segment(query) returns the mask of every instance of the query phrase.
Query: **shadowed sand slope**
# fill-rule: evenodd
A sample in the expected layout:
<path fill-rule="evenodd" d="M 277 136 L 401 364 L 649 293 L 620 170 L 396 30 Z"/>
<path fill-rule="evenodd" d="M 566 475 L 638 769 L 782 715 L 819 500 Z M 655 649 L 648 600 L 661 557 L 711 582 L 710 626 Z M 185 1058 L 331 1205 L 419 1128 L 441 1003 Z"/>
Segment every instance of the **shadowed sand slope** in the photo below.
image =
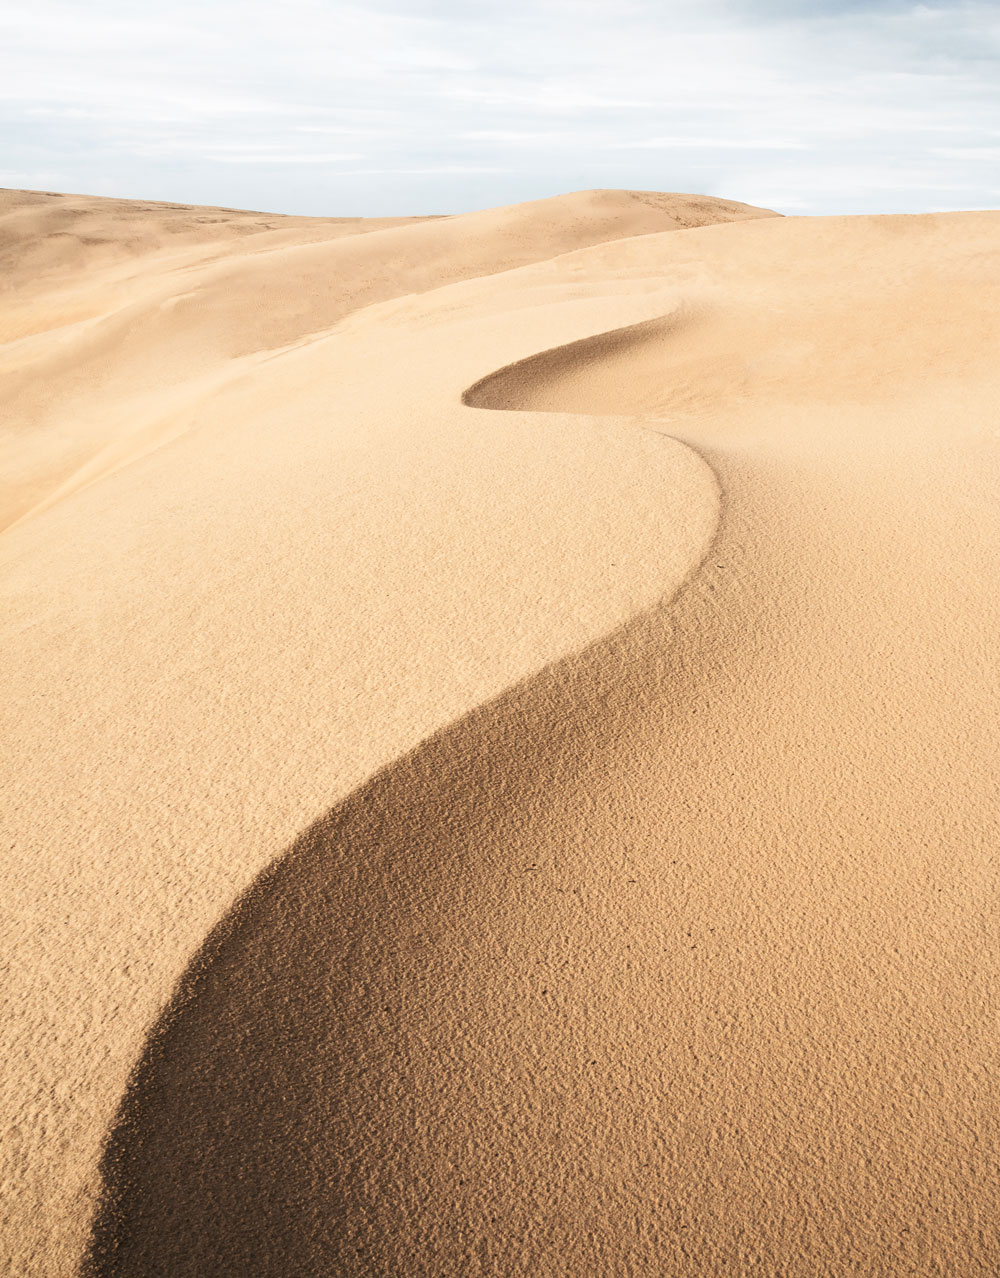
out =
<path fill-rule="evenodd" d="M 92 1274 L 992 1274 L 998 1271 L 997 916 L 997 431 L 1000 214 L 761 221 L 604 242 L 517 270 L 375 305 L 207 395 L 183 437 L 11 529 L 4 537 L 16 664 L 7 698 L 19 722 L 7 906 L 38 925 L 17 941 L 17 1032 L 33 1056 L 5 1081 L 20 1121 L 11 1170 L 24 1191 L 9 1222 L 24 1272 L 62 1273 L 82 1253 L 100 1140 L 109 1130 L 85 1270 Z"/>

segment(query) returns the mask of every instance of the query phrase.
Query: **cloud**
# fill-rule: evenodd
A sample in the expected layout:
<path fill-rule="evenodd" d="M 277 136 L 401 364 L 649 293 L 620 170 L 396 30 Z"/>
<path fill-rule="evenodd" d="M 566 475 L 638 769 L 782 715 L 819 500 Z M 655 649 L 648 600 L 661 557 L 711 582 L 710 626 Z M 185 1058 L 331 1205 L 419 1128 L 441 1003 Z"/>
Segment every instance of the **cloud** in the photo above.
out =
<path fill-rule="evenodd" d="M 358 5 L 329 0 L 177 0 L 168 8 L 137 10 L 130 0 L 94 0 L 86 9 L 65 0 L 37 0 L 30 6 L 9 7 L 0 23 L 6 70 L 0 82 L 0 135 L 10 173 L 62 173 L 71 189 L 318 213 L 418 213 L 505 203 L 589 185 L 699 190 L 812 213 L 938 208 L 945 193 L 961 192 L 972 207 L 994 202 L 996 182 L 986 176 L 995 151 L 1000 110 L 1000 12 L 993 0 L 938 4 L 885 0 L 485 0 L 376 0 Z"/>
<path fill-rule="evenodd" d="M 784 139 L 746 138 L 719 136 L 687 136 L 677 135 L 672 137 L 663 137 L 613 143 L 607 143 L 608 149 L 674 151 L 683 149 L 736 151 L 759 150 L 769 150 L 782 151 L 811 149 L 807 142 Z"/>

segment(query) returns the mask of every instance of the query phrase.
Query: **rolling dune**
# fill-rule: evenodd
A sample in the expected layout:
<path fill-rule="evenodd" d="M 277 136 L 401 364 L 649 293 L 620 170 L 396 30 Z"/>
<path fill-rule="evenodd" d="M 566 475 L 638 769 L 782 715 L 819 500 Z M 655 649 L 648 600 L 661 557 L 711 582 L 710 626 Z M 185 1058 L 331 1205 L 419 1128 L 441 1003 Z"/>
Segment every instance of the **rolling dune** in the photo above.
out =
<path fill-rule="evenodd" d="M 0 441 L 0 527 L 6 526 L 167 441 L 185 428 L 186 415 L 223 383 L 244 373 L 246 358 L 277 349 L 328 329 L 351 312 L 384 300 L 544 259 L 597 242 L 651 232 L 768 215 L 763 209 L 702 197 L 600 190 L 442 219 L 310 219 L 12 192 L 0 205 L 0 260 L 6 269 L 10 292 L 0 324 L 0 401 L 4 409 Z"/>
<path fill-rule="evenodd" d="M 207 260 L 197 267 L 201 303 L 162 330 L 159 268 L 100 385 L 108 402 L 135 411 L 134 360 L 165 371 L 200 343 L 206 360 L 133 458 L 52 490 L 1 537 L 7 650 L 4 701 L 13 736 L 4 896 L 13 1051 L 4 1074 L 10 1271 L 110 1274 L 995 1274 L 1000 1267 L 996 1058 L 998 481 L 1000 214 L 741 221 L 683 229 L 688 198 L 599 194 Z M 339 301 L 316 281 L 319 270 L 344 272 Z M 247 298 L 281 296 L 266 324 Z M 126 426 L 135 439 L 156 417 L 148 407 Z"/>

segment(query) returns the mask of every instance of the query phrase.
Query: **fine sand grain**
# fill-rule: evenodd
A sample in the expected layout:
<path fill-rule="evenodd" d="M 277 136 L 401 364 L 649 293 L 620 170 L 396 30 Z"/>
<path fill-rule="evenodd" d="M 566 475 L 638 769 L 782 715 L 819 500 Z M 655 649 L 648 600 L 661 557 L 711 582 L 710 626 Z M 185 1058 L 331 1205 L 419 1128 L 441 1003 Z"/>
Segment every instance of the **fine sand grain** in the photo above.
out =
<path fill-rule="evenodd" d="M 386 226 L 9 193 L 0 238 L 15 261 L 1 350 L 7 526 L 0 538 L 5 658 L 1 696 L 10 752 L 4 791 L 4 1261 L 12 1274 L 169 1275 L 994 1275 L 1000 1271 L 997 1016 L 998 680 L 1000 213 L 791 220 L 701 197 L 594 191 L 502 210 Z M 57 243 L 77 219 L 81 244 Z"/>

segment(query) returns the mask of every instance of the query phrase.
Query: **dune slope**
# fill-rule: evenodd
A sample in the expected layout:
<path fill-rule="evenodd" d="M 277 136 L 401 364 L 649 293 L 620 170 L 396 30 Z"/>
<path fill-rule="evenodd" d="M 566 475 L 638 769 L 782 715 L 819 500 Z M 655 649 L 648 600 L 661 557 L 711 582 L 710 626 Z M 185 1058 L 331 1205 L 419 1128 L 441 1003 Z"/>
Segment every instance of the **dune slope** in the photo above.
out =
<path fill-rule="evenodd" d="M 13 641 L 24 643 L 9 686 L 18 730 L 7 906 L 37 929 L 18 938 L 20 1038 L 34 1053 L 7 1085 L 21 1112 L 20 1198 L 8 1220 L 25 1272 L 58 1272 L 82 1253 L 101 1137 L 110 1129 L 85 1269 L 92 1274 L 390 1273 L 991 1274 L 997 1272 L 996 873 L 998 458 L 995 288 L 1000 214 L 760 221 L 603 241 L 535 264 L 368 307 L 319 340 L 256 360 L 199 404 L 196 419 L 168 445 L 26 520 L 3 537 Z"/>
<path fill-rule="evenodd" d="M 619 422 L 520 417 L 472 428 L 459 391 L 504 358 L 517 359 L 559 340 L 566 327 L 559 307 L 511 321 L 522 300 L 496 282 L 451 296 L 400 299 L 360 312 L 329 334 L 287 349 L 255 352 L 234 372 L 226 358 L 182 410 L 166 394 L 130 408 L 133 433 L 168 422 L 158 446 L 72 490 L 3 533 L 4 723 L 15 761 L 4 781 L 4 946 L 12 971 L 5 1015 L 14 1054 L 2 1078 L 5 1170 L 18 1192 L 5 1206 L 2 1235 L 13 1242 L 15 1271 L 66 1273 L 82 1251 L 96 1191 L 100 1148 L 143 1040 L 193 953 L 239 894 L 316 815 L 429 734 L 675 589 L 701 554 L 715 524 L 717 489 L 710 469 L 683 446 L 653 434 L 640 440 Z M 488 261 L 485 232 L 474 251 L 497 271 L 513 243 L 531 252 L 527 213 L 519 208 Z M 573 335 L 599 331 L 609 311 L 600 290 L 572 297 Z M 605 233 L 607 220 L 588 230 L 578 214 L 590 201 L 569 196 L 564 248 Z M 327 306 L 330 281 L 322 275 L 297 295 L 304 327 Z M 104 396 L 109 413 L 129 391 L 116 364 Z M 556 246 L 553 207 L 546 202 L 540 236 L 546 253 Z M 228 325 L 236 331 L 243 315 L 237 296 Z M 154 329 L 149 362 L 164 355 Z M 352 236 L 359 246 L 382 232 Z"/>

